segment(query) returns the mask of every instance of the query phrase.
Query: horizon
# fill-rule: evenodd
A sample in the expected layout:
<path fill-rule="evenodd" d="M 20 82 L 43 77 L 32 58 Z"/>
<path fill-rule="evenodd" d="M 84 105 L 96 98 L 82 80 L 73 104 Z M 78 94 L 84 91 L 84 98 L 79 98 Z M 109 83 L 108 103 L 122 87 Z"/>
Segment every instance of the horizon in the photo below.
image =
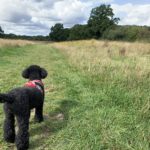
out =
<path fill-rule="evenodd" d="M 140 0 L 127 0 L 125 3 L 120 0 L 92 0 L 94 1 L 86 0 L 56 0 L 58 1 L 50 0 L 23 0 L 14 0 L 14 3 L 10 0 L 1 0 L 0 13 L 0 25 L 6 34 L 12 33 L 18 35 L 35 36 L 39 35 L 46 36 L 49 34 L 51 27 L 57 23 L 62 23 L 65 28 L 70 28 L 76 24 L 86 24 L 89 17 L 92 9 L 103 4 L 110 4 L 112 9 L 114 13 L 114 17 L 119 17 L 120 19 L 118 25 L 129 25 L 146 26 L 150 26 L 150 2 L 147 0 L 143 0 L 141 3 Z"/>

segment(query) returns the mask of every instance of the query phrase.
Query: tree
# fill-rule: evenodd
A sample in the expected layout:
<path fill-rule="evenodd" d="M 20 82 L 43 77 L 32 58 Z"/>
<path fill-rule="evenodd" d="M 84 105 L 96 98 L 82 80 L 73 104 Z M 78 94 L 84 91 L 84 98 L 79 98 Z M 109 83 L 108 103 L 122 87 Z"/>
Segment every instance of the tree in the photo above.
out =
<path fill-rule="evenodd" d="M 89 30 L 87 25 L 81 25 L 77 24 L 73 26 L 70 30 L 69 40 L 76 40 L 85 39 L 89 39 L 90 37 Z"/>
<path fill-rule="evenodd" d="M 104 4 L 92 9 L 89 20 L 88 21 L 88 25 L 90 29 L 92 36 L 93 34 L 95 38 L 97 38 L 101 37 L 105 30 L 111 29 L 113 26 L 117 24 L 120 19 L 118 18 L 114 18 L 114 15 L 113 10 L 110 5 L 106 5 Z"/>
<path fill-rule="evenodd" d="M 67 39 L 69 35 L 69 29 L 64 29 L 63 24 L 58 23 L 56 24 L 55 25 L 51 27 L 51 31 L 49 35 L 51 40 L 54 41 L 63 41 L 67 40 Z"/>
<path fill-rule="evenodd" d="M 3 37 L 4 33 L 4 32 L 1 27 L 0 25 L 0 37 Z"/>

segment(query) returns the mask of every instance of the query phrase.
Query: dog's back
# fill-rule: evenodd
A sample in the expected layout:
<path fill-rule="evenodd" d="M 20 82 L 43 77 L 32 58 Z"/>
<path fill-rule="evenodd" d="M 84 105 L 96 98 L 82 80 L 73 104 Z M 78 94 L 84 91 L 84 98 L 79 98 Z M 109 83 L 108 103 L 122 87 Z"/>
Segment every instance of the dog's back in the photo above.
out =
<path fill-rule="evenodd" d="M 12 112 L 13 110 L 13 113 L 18 114 L 18 113 L 22 113 L 31 109 L 36 108 L 42 105 L 44 100 L 44 94 L 39 91 L 39 90 L 35 88 L 25 87 L 20 87 L 22 88 L 17 88 L 12 90 L 6 94 L 1 94 L 0 97 L 0 102 L 2 102 L 6 103 L 9 108 L 10 108 Z"/>

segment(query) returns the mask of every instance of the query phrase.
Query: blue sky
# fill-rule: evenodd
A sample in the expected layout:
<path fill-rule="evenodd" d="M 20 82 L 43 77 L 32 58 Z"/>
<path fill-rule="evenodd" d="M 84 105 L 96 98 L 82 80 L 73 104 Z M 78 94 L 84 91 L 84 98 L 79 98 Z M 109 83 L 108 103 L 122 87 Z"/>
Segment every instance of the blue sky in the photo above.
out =
<path fill-rule="evenodd" d="M 23 35 L 48 35 L 50 31 L 50 27 L 57 23 L 63 23 L 65 27 L 71 27 L 76 24 L 86 24 L 90 14 L 91 9 L 105 3 L 110 4 L 114 11 L 115 16 L 121 19 L 119 23 L 121 25 L 145 25 L 150 26 L 150 0 L 12 0 L 1 0 L 0 11 L 0 25 L 6 33 L 11 33 Z"/>

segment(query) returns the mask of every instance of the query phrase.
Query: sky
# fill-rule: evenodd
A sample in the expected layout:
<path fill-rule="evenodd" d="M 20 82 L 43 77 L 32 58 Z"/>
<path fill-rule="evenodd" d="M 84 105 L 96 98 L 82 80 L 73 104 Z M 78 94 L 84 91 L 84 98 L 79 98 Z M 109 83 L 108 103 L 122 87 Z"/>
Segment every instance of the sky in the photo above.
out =
<path fill-rule="evenodd" d="M 62 23 L 66 28 L 71 27 L 76 24 L 86 24 L 88 19 L 90 15 L 91 9 L 101 5 L 102 4 L 111 4 L 115 17 L 119 17 L 121 19 L 119 23 L 121 25 L 145 25 L 150 26 L 150 0 L 0 0 L 0 25 L 5 33 L 12 33 L 20 35 L 48 35 L 51 27 L 57 23 Z"/>

